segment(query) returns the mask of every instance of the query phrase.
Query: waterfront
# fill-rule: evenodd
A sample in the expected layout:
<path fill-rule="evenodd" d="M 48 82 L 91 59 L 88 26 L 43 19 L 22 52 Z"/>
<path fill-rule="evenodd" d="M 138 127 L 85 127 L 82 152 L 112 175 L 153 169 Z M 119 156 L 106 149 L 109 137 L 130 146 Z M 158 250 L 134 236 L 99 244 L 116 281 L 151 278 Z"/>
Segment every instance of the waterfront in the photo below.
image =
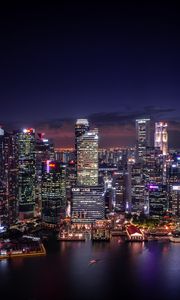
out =
<path fill-rule="evenodd" d="M 127 298 L 142 299 L 178 299 L 180 292 L 179 280 L 180 274 L 180 244 L 176 244 L 164 241 L 139 243 L 125 243 L 117 238 L 113 238 L 110 243 L 74 242 L 60 242 L 50 241 L 46 243 L 47 256 L 43 257 L 25 258 L 18 258 L 10 260 L 4 260 L 0 261 L 0 283 L 1 299 L 37 300 L 76 299 L 111 299 L 115 293 L 117 299 Z M 96 263 L 91 265 L 89 262 L 93 259 L 97 259 Z"/>

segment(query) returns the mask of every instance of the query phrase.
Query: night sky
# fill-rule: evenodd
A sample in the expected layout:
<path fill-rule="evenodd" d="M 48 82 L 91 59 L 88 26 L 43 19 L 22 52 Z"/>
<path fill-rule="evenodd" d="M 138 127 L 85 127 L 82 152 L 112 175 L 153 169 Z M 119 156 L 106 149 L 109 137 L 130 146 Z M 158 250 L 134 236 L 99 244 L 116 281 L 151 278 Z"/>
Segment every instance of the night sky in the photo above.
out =
<path fill-rule="evenodd" d="M 0 55 L 1 64 L 0 71 L 0 123 L 7 128 L 16 128 L 27 126 L 34 126 L 40 131 L 46 132 L 47 137 L 53 138 L 57 146 L 73 146 L 74 132 L 74 125 L 76 118 L 88 118 L 92 125 L 100 128 L 100 146 L 114 146 L 133 145 L 135 138 L 134 122 L 137 117 L 150 117 L 154 120 L 167 120 L 169 124 L 170 147 L 180 147 L 180 12 L 173 2 L 161 5 L 152 1 L 139 4 L 135 1 L 117 4 L 94 1 L 81 3 L 74 1 L 63 1 L 57 6 L 44 4 L 40 6 L 34 5 L 29 2 L 29 6 L 0 7 L 0 34 L 1 38 Z"/>

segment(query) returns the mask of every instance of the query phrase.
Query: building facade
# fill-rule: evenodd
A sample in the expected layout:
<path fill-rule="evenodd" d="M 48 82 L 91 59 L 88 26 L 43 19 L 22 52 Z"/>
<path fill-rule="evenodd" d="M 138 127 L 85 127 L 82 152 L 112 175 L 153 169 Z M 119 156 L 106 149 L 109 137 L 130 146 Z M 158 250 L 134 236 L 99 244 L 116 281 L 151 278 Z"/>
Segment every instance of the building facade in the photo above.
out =
<path fill-rule="evenodd" d="M 150 123 L 150 119 L 137 119 L 136 122 L 136 156 L 137 162 L 140 162 L 144 160 L 144 155 L 146 148 L 151 146 L 151 132 Z"/>
<path fill-rule="evenodd" d="M 73 197 L 72 216 L 73 222 L 80 222 L 89 223 L 97 221 L 95 220 L 100 220 L 105 218 L 105 211 L 104 192 L 104 188 L 101 186 L 85 186 L 81 187 L 76 187 L 72 189 Z"/>
<path fill-rule="evenodd" d="M 61 163 L 54 161 L 47 160 L 42 166 L 43 170 L 42 171 L 42 186 L 41 190 L 42 196 L 41 194 L 42 200 L 42 220 L 47 223 L 52 224 L 59 224 L 61 219 L 65 217 L 66 203 L 66 175 L 65 173 L 66 171 L 64 167 Z"/>
<path fill-rule="evenodd" d="M 94 129 L 89 131 L 81 136 L 77 138 L 77 185 L 82 186 L 97 186 L 98 184 L 98 129 Z"/>
<path fill-rule="evenodd" d="M 165 122 L 156 122 L 155 125 L 155 132 L 154 141 L 154 145 L 156 148 L 160 148 L 160 151 L 161 149 L 163 155 L 167 155 L 168 153 L 168 131 L 167 133 L 168 124 Z"/>
<path fill-rule="evenodd" d="M 35 130 L 32 128 L 28 128 L 21 131 L 17 132 L 16 137 L 17 148 L 18 158 L 18 200 L 19 218 L 22 219 L 30 218 L 34 217 L 35 201 L 35 176 L 36 172 L 35 161 Z"/>

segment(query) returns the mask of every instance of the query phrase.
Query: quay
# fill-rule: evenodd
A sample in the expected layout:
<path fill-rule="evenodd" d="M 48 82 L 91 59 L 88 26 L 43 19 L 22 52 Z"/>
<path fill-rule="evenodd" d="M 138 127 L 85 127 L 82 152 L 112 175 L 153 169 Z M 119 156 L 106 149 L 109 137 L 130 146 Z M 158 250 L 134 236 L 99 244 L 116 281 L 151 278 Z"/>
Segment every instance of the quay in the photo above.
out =
<path fill-rule="evenodd" d="M 0 254 L 0 259 L 8 259 L 20 257 L 29 257 L 40 256 L 44 256 L 46 255 L 46 251 L 44 246 L 42 243 L 40 246 L 40 251 L 25 252 L 17 251 L 7 252 L 9 253 L 2 255 L 4 254 Z"/>

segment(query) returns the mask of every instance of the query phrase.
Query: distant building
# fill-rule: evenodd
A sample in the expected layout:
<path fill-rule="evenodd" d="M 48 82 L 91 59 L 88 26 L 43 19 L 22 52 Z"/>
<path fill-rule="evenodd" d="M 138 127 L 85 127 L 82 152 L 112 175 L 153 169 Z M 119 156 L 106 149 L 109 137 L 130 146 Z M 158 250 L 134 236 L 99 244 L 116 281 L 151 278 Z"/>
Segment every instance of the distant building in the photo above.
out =
<path fill-rule="evenodd" d="M 78 143 L 80 137 L 89 131 L 89 123 L 87 119 L 77 119 L 75 126 L 75 158 L 76 168 L 76 172 L 77 173 L 77 153 L 78 145 L 79 141 Z M 76 175 L 78 174 L 75 175 L 78 176 Z"/>
<path fill-rule="evenodd" d="M 146 147 L 146 149 L 144 157 L 143 171 L 144 177 L 146 183 L 155 182 L 158 184 L 162 183 L 163 181 L 164 164 L 164 160 L 161 154 L 162 154 L 161 150 L 158 148 L 150 147 Z"/>
<path fill-rule="evenodd" d="M 151 136 L 150 119 L 137 119 L 136 122 L 136 157 L 138 162 L 140 162 L 144 160 L 144 155 L 146 148 L 151 146 Z"/>
<path fill-rule="evenodd" d="M 173 215 L 180 216 L 180 183 L 178 184 L 174 184 L 170 186 L 169 198 L 170 204 L 170 208 L 173 214 Z"/>
<path fill-rule="evenodd" d="M 78 222 L 93 222 L 96 220 L 103 219 L 105 216 L 104 187 L 98 185 L 98 177 L 99 173 L 98 166 L 98 129 L 89 130 L 89 124 L 87 120 L 78 120 L 76 124 L 76 147 L 77 155 L 76 153 L 77 161 L 77 181 L 76 186 L 72 188 L 72 218 L 75 223 L 78 219 Z"/>
<path fill-rule="evenodd" d="M 178 153 L 173 153 L 173 154 L 170 161 L 168 162 L 167 171 L 167 179 L 169 195 L 170 209 L 174 215 L 180 216 L 180 154 Z"/>
<path fill-rule="evenodd" d="M 165 185 L 159 184 L 161 185 L 153 184 L 154 183 L 147 185 L 147 188 L 149 196 L 149 215 L 155 217 L 160 217 L 164 215 L 167 211 L 169 207 L 168 196 L 167 190 L 167 186 Z"/>
<path fill-rule="evenodd" d="M 1 188 L 0 196 L 0 223 L 6 225 L 12 225 L 17 219 L 18 208 L 17 204 L 17 180 L 18 176 L 17 163 L 17 154 L 15 140 L 15 136 L 13 133 L 9 133 L 1 130 L 0 137 L 0 190 Z"/>
<path fill-rule="evenodd" d="M 21 131 L 17 132 L 16 137 L 17 148 L 18 158 L 18 194 L 19 214 L 19 218 L 22 219 L 30 218 L 34 216 L 35 202 L 35 170 L 36 172 L 35 163 L 35 130 L 32 128 L 28 128 Z"/>
<path fill-rule="evenodd" d="M 87 132 L 89 131 L 89 123 L 87 119 L 77 119 L 75 126 L 75 139 L 79 138 L 81 136 Z M 77 147 L 74 148 L 77 149 Z"/>
<path fill-rule="evenodd" d="M 54 161 L 55 159 L 54 147 L 52 143 L 46 138 L 45 138 L 43 133 L 38 133 L 37 136 L 35 143 L 35 150 L 36 170 L 36 184 L 35 189 L 36 187 L 35 194 L 36 201 L 35 210 L 35 214 L 36 216 L 40 216 L 41 212 L 42 201 L 41 196 L 41 192 L 42 172 L 42 165 L 44 161 L 50 160 Z"/>
<path fill-rule="evenodd" d="M 85 222 L 83 223 L 91 222 L 95 222 L 96 220 L 100 220 L 105 218 L 105 211 L 104 192 L 104 188 L 100 186 L 84 186 L 82 187 L 76 187 L 72 189 L 73 196 L 72 217 L 73 222 Z"/>
<path fill-rule="evenodd" d="M 131 206 L 131 211 L 141 213 L 139 212 L 144 212 L 145 200 L 145 193 L 144 195 L 145 188 L 145 184 L 143 172 L 142 165 L 137 163 L 131 166 L 130 174 L 129 174 L 131 178 L 131 202 L 130 200 Z"/>
<path fill-rule="evenodd" d="M 126 202 L 126 197 L 127 179 L 127 174 L 124 173 L 126 172 L 114 172 L 113 177 L 113 184 L 112 182 L 114 193 L 114 206 L 115 210 L 121 212 L 125 212 Z"/>
<path fill-rule="evenodd" d="M 89 131 L 77 138 L 77 185 L 81 186 L 85 185 L 86 186 L 97 186 L 98 184 L 98 129 L 94 129 Z"/>
<path fill-rule="evenodd" d="M 42 179 L 42 220 L 47 223 L 54 224 L 59 224 L 61 219 L 61 218 L 65 217 L 66 203 L 66 194 L 65 169 L 63 165 L 58 162 L 49 160 L 44 163 L 43 162 Z"/>
<path fill-rule="evenodd" d="M 154 141 L 154 145 L 156 148 L 160 148 L 160 151 L 161 149 L 163 155 L 167 155 L 168 153 L 168 135 L 167 128 L 168 126 L 166 122 L 156 122 L 155 125 L 155 132 Z"/>

